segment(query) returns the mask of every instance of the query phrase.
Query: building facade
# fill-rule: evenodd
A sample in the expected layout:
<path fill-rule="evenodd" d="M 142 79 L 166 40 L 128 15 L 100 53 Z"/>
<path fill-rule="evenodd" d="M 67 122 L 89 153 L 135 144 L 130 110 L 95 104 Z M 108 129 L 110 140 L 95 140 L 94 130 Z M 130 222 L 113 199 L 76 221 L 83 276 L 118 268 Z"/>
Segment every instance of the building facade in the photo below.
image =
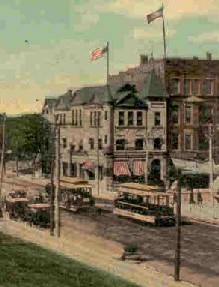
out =
<path fill-rule="evenodd" d="M 167 167 L 166 115 L 168 95 L 164 88 L 161 80 L 156 74 L 154 70 L 151 70 L 144 82 L 141 91 L 137 90 L 135 86 L 128 84 L 115 83 L 111 85 L 92 87 L 85 87 L 73 93 L 69 91 L 65 94 L 57 98 L 55 103 L 46 99 L 43 109 L 43 114 L 52 124 L 57 116 L 60 127 L 61 157 L 61 175 L 76 176 L 85 178 L 95 185 L 97 192 L 113 189 L 113 181 L 123 178 L 144 179 L 156 178 L 158 180 L 166 181 Z"/>

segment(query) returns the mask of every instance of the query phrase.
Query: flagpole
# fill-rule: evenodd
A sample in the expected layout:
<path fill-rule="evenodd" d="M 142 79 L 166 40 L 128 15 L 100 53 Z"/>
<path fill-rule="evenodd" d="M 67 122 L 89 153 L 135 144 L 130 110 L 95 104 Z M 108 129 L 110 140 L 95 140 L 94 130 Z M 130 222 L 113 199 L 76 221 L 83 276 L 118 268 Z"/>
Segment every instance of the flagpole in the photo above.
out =
<path fill-rule="evenodd" d="M 107 40 L 107 85 L 109 81 L 109 43 Z"/>
<path fill-rule="evenodd" d="M 164 14 L 162 18 L 163 18 L 163 37 L 164 51 L 164 58 L 165 60 L 167 56 L 166 49 L 166 34 L 165 27 Z M 163 7 L 164 9 L 164 6 Z"/>

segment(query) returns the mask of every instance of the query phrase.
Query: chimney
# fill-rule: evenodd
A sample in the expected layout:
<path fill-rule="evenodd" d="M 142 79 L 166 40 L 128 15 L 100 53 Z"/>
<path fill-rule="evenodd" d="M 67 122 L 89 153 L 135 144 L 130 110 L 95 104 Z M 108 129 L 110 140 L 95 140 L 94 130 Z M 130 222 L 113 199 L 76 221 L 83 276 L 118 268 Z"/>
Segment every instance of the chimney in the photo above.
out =
<path fill-rule="evenodd" d="M 147 63 L 148 61 L 148 55 L 140 55 L 140 65 L 143 65 Z"/>
<path fill-rule="evenodd" d="M 207 52 L 206 55 L 207 60 L 211 61 L 212 59 L 212 54 L 209 52 Z"/>

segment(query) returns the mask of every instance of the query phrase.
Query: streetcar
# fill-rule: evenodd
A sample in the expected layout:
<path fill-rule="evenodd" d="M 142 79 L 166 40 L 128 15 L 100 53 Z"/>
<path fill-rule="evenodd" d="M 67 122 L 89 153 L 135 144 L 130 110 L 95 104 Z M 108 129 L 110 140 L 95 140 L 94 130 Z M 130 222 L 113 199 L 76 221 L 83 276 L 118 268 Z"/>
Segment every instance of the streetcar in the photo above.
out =
<path fill-rule="evenodd" d="M 158 226 L 162 226 L 166 225 L 170 226 L 175 225 L 174 207 L 172 203 L 170 203 L 170 195 L 163 191 L 161 187 L 137 183 L 124 183 L 119 185 L 117 189 L 118 195 L 114 202 L 114 208 L 113 213 L 119 216 L 128 218 L 143 222 L 152 224 Z"/>
<path fill-rule="evenodd" d="M 46 228 L 50 226 L 50 206 L 48 203 L 42 202 L 40 203 L 29 203 L 25 214 L 25 221 L 26 221 L 31 225 L 33 225 Z"/>
<path fill-rule="evenodd" d="M 27 195 L 27 193 L 24 187 L 16 187 L 6 196 L 5 201 L 5 210 L 8 212 L 10 220 L 11 219 L 22 219 L 24 218 L 28 202 Z"/>
<path fill-rule="evenodd" d="M 64 177 L 60 179 L 60 206 L 61 208 L 76 212 L 81 209 L 87 208 L 92 206 L 96 203 L 95 202 L 92 195 L 92 191 L 93 187 L 88 182 L 88 181 L 82 178 L 68 177 Z"/>

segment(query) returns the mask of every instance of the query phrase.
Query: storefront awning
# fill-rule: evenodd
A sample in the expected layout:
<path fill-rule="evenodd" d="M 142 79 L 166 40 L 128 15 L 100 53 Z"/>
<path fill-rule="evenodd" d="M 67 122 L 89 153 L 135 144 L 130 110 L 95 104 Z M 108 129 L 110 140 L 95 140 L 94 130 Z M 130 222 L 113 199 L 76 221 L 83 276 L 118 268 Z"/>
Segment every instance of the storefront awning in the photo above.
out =
<path fill-rule="evenodd" d="M 95 163 L 92 161 L 85 161 L 82 166 L 83 169 L 86 170 L 90 170 L 91 171 L 95 169 Z"/>
<path fill-rule="evenodd" d="M 114 162 L 114 175 L 118 176 L 121 175 L 128 175 L 130 176 L 131 174 L 129 169 L 128 164 L 129 163 L 125 162 L 119 161 L 121 162 Z"/>
<path fill-rule="evenodd" d="M 142 161 L 135 160 L 133 163 L 133 171 L 134 175 L 140 176 L 138 175 L 144 175 L 145 171 L 145 163 L 146 162 Z"/>

